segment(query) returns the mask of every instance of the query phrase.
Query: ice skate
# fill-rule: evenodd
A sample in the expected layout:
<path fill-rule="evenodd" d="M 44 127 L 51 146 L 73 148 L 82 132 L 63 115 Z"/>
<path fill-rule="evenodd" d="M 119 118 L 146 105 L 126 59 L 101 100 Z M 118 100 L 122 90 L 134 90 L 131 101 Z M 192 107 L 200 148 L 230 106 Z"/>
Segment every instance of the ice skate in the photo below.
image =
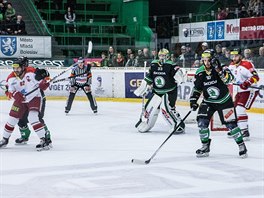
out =
<path fill-rule="evenodd" d="M 49 145 L 51 142 L 50 138 L 49 140 L 43 137 L 43 138 L 40 139 L 40 143 L 36 145 L 36 149 L 37 151 L 48 150 L 51 148 Z"/>
<path fill-rule="evenodd" d="M 94 115 L 95 114 L 99 113 L 98 112 L 97 109 L 93 110 Z"/>
<path fill-rule="evenodd" d="M 243 142 L 238 145 L 239 147 L 239 156 L 242 158 L 247 158 L 248 154 L 247 156 L 247 149 L 244 142 Z"/>
<path fill-rule="evenodd" d="M 21 138 L 17 138 L 15 141 L 16 144 L 20 145 L 27 144 L 28 140 L 28 138 L 26 138 L 20 137 Z"/>
<path fill-rule="evenodd" d="M 207 157 L 209 156 L 210 148 L 211 139 L 209 139 L 207 143 L 203 143 L 202 146 L 202 148 L 198 149 L 196 152 L 196 156 L 199 157 Z"/>
<path fill-rule="evenodd" d="M 9 141 L 9 139 L 7 138 L 2 137 L 4 138 L 0 141 L 0 148 L 2 148 L 6 147 Z"/>
<path fill-rule="evenodd" d="M 70 110 L 65 110 L 65 115 L 68 115 L 69 111 Z"/>

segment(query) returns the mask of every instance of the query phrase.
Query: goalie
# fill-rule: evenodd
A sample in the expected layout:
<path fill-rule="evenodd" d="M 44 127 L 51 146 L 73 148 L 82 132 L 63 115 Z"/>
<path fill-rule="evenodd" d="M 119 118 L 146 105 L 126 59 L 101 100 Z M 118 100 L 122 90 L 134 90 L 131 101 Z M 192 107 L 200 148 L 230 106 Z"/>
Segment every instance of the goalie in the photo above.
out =
<path fill-rule="evenodd" d="M 137 96 L 145 97 L 151 89 L 153 94 L 144 107 L 142 111 L 141 117 L 139 121 L 135 126 L 141 133 L 148 132 L 154 126 L 160 111 L 162 112 L 162 114 L 170 128 L 169 132 L 172 133 L 173 132 L 176 134 L 184 133 L 185 125 L 183 122 L 178 128 L 176 128 L 177 124 L 181 122 L 180 114 L 176 111 L 175 106 L 177 98 L 177 85 L 185 81 L 186 73 L 184 70 L 175 65 L 172 61 L 168 60 L 169 55 L 169 51 L 166 49 L 161 49 L 158 54 L 159 59 L 152 61 L 149 71 L 147 75 L 142 81 L 141 85 L 133 92 Z"/>

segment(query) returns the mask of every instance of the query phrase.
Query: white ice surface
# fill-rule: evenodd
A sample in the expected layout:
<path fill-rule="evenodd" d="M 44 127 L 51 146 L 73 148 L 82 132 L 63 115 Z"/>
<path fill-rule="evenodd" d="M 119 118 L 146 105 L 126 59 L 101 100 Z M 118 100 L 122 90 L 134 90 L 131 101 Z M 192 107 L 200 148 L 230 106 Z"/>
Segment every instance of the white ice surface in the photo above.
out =
<path fill-rule="evenodd" d="M 146 198 L 233 198 L 237 197 L 248 198 L 264 198 L 264 117 L 260 114 L 249 114 L 251 139 L 247 144 L 249 157 L 245 159 L 238 158 L 238 147 L 233 140 L 227 138 L 225 132 L 211 132 L 212 141 L 210 156 L 206 158 L 196 158 L 195 152 L 200 146 L 197 124 L 187 124 L 185 135 L 173 135 L 162 148 L 154 159 L 147 165 L 132 164 L 131 159 L 147 160 L 168 136 L 168 128 L 161 115 L 151 133 L 138 133 L 134 126 L 140 117 L 141 103 L 98 102 L 99 115 L 93 115 L 87 101 L 80 102 L 74 101 L 72 109 L 68 117 L 64 113 L 65 101 L 47 101 L 45 120 L 52 134 L 53 150 L 39 152 L 35 151 L 35 145 L 39 142 L 37 135 L 33 132 L 27 145 L 15 145 L 14 140 L 20 135 L 16 128 L 7 147 L 0 150 L 0 198 L 105 198 Z M 2 133 L 11 104 L 11 101 L 0 101 L 0 125 Z M 182 117 L 188 112 L 188 107 L 179 107 Z M 190 117 L 195 116 L 194 111 Z"/>

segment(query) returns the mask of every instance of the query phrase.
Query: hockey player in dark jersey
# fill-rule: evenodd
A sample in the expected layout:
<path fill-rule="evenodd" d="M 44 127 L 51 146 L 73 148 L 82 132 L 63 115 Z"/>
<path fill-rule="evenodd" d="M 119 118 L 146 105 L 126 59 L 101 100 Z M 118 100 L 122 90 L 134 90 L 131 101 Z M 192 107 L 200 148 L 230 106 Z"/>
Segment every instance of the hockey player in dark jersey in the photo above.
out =
<path fill-rule="evenodd" d="M 96 101 L 91 92 L 91 80 L 92 75 L 91 70 L 91 65 L 86 65 L 84 64 L 84 60 L 81 58 L 79 58 L 78 63 L 78 65 L 72 69 L 71 76 L 72 77 L 71 80 L 70 85 L 71 83 L 70 92 L 65 109 L 65 113 L 68 114 L 71 109 L 71 107 L 77 91 L 81 88 L 85 93 L 90 103 L 91 108 L 95 114 L 96 112 L 97 114 L 97 105 Z"/>
<path fill-rule="evenodd" d="M 181 122 L 180 114 L 176 111 L 175 106 L 177 98 L 177 89 L 178 83 L 185 81 L 183 80 L 185 72 L 168 59 L 169 55 L 169 51 L 166 49 L 161 49 L 158 54 L 159 58 L 158 60 L 152 60 L 150 67 L 149 72 L 146 77 L 142 81 L 141 85 L 134 92 L 135 95 L 144 97 L 152 88 L 152 96 L 148 101 L 145 106 L 144 113 L 144 117 L 135 125 L 139 132 L 148 132 L 154 125 L 157 119 L 160 109 L 163 116 L 167 122 L 170 128 L 169 132 L 179 133 L 183 133 L 185 128 L 185 124 L 183 123 L 176 130 L 177 123 Z"/>
<path fill-rule="evenodd" d="M 197 69 L 195 76 L 194 87 L 192 94 L 190 98 L 190 105 L 193 110 L 195 110 L 199 107 L 197 116 L 197 120 L 199 129 L 200 139 L 202 143 L 202 147 L 196 151 L 197 157 L 205 157 L 209 156 L 211 139 L 210 138 L 209 123 L 212 116 L 217 110 L 221 121 L 230 131 L 230 133 L 239 147 L 239 156 L 243 158 L 247 157 L 247 149 L 243 140 L 242 134 L 240 129 L 237 124 L 237 118 L 236 113 L 232 99 L 228 89 L 227 84 L 233 80 L 233 76 L 227 68 L 223 69 L 219 61 L 213 57 L 213 50 L 205 50 L 202 55 L 203 61 L 203 65 Z M 201 94 L 203 94 L 203 100 L 199 106 L 197 102 Z"/>

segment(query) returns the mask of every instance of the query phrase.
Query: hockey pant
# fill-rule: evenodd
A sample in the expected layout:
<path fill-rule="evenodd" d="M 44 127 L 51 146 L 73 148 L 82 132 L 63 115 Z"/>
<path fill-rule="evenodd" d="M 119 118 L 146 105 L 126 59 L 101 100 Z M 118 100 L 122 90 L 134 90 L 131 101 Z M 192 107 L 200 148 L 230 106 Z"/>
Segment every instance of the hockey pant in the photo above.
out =
<path fill-rule="evenodd" d="M 77 92 L 79 89 L 80 88 L 84 91 L 90 103 L 90 106 L 93 111 L 97 110 L 97 104 L 95 99 L 91 93 L 91 89 L 90 86 L 75 86 L 70 88 L 70 94 L 67 101 L 66 105 L 65 110 L 70 111 L 72 106 L 73 101 Z"/>
<path fill-rule="evenodd" d="M 235 104 L 238 120 L 238 125 L 243 133 L 244 131 L 248 131 L 248 114 L 247 116 L 246 110 L 250 109 L 255 99 L 259 93 L 259 91 L 255 91 L 251 90 L 252 91 L 241 92 L 237 93 L 235 97 Z"/>
<path fill-rule="evenodd" d="M 18 103 L 15 101 L 12 106 L 10 111 L 8 120 L 4 128 L 3 137 L 8 138 L 10 137 L 14 129 L 16 124 L 18 124 L 19 119 L 24 115 L 27 110 L 28 112 L 28 119 L 32 126 L 34 130 L 40 138 L 45 137 L 45 131 L 43 123 L 41 123 L 39 117 L 38 117 L 41 104 L 41 98 L 39 97 L 35 97 L 28 103 Z"/>
<path fill-rule="evenodd" d="M 27 124 L 28 122 L 28 112 L 27 110 L 19 121 L 18 124 L 21 136 L 24 139 L 28 139 L 30 135 L 31 132 Z M 46 132 L 46 136 L 49 140 L 50 138 L 50 132 L 45 123 L 43 118 L 45 113 L 46 102 L 46 98 L 43 91 L 41 89 L 41 93 L 42 99 L 41 108 L 39 113 L 38 115 L 40 122 L 44 124 L 44 127 Z"/>
<path fill-rule="evenodd" d="M 170 128 L 169 132 L 175 131 L 175 126 L 179 123 L 181 119 L 180 118 L 179 113 L 176 112 L 174 108 L 170 107 L 168 99 L 168 95 L 166 94 L 161 97 L 156 94 L 153 94 L 151 98 L 148 101 L 145 106 L 144 115 L 142 119 L 142 121 L 137 127 L 138 131 L 143 133 L 148 131 L 152 129 L 155 124 L 159 113 L 161 108 L 162 114 Z M 183 123 L 176 131 L 176 133 L 180 133 L 184 132 L 184 125 Z"/>
<path fill-rule="evenodd" d="M 237 117 L 232 98 L 229 99 L 223 104 L 206 103 L 204 101 L 200 104 L 197 116 L 197 120 L 199 129 L 200 138 L 202 143 L 208 142 L 210 135 L 210 131 L 208 127 L 210 122 L 210 120 L 214 113 L 217 111 L 222 124 L 224 124 L 230 131 L 230 132 L 237 144 L 239 144 L 243 141 L 241 131 L 237 124 Z"/>

